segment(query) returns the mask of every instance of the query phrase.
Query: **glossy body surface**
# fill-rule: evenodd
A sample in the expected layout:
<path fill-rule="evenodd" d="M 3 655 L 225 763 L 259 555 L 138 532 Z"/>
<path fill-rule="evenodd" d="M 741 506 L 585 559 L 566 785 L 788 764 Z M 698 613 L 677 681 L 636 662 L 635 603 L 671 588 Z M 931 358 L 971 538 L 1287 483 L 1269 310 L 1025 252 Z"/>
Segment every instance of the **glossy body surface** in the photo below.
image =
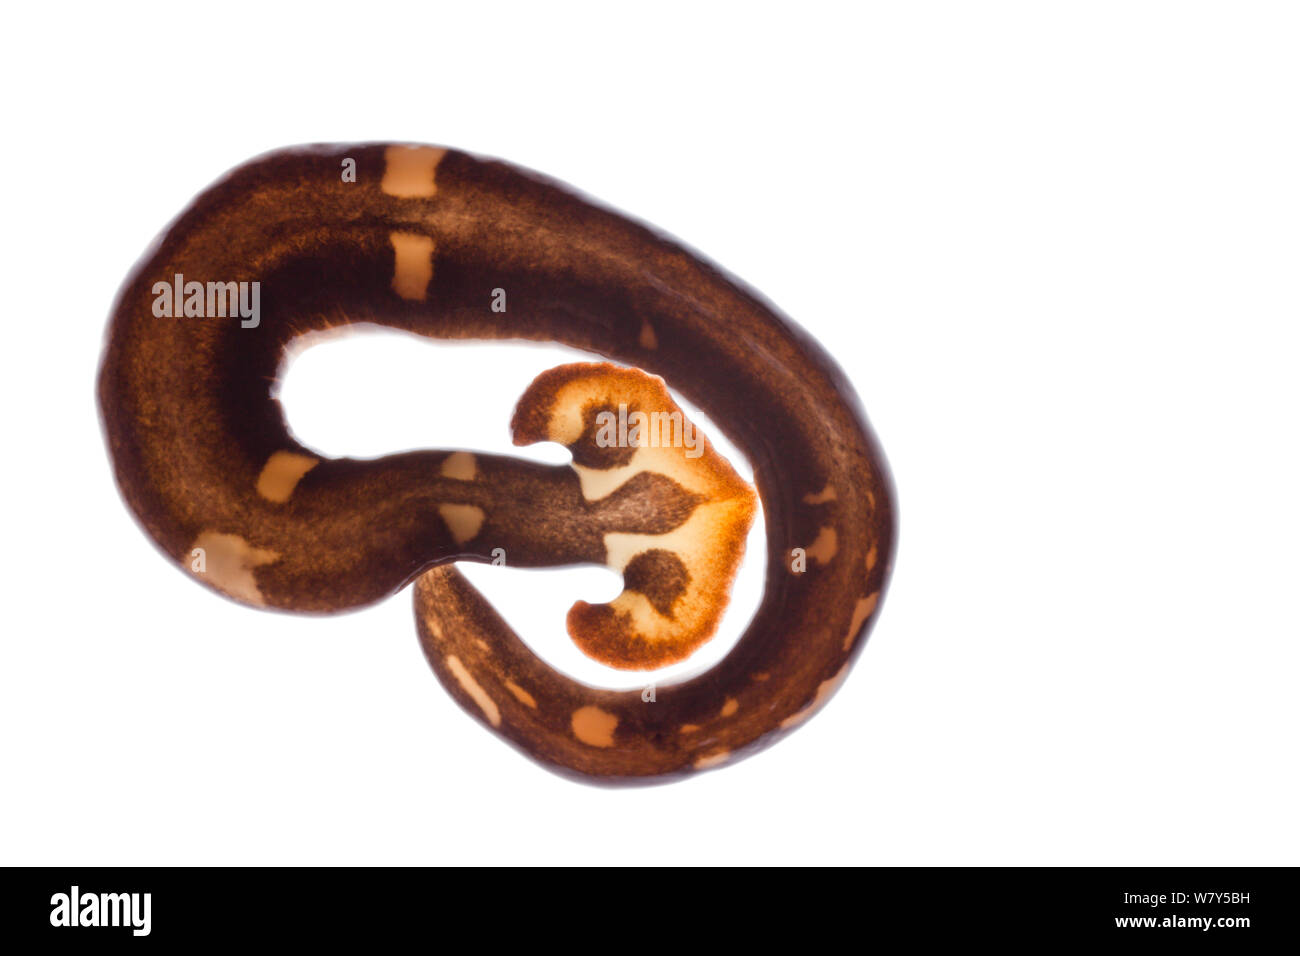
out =
<path fill-rule="evenodd" d="M 550 768 L 598 782 L 662 779 L 728 763 L 771 742 L 812 715 L 845 678 L 880 605 L 894 551 L 895 509 L 887 467 L 849 383 L 820 347 L 763 299 L 682 245 L 553 181 L 505 163 L 437 147 L 368 144 L 292 147 L 246 162 L 199 196 L 165 232 L 123 285 L 110 320 L 99 383 L 101 414 L 119 488 L 148 535 L 185 572 L 243 604 L 323 614 L 379 601 L 414 581 L 416 623 L 426 655 L 443 684 L 473 717 Z M 419 451 L 372 460 L 322 458 L 293 439 L 271 390 L 290 346 L 303 335 L 370 322 L 437 338 L 555 341 L 619 362 L 570 365 L 542 374 L 521 399 L 513 424 L 516 444 L 557 440 L 574 452 L 573 465 L 555 466 L 458 450 Z M 528 648 L 454 567 L 456 560 L 490 561 L 499 548 L 513 567 L 604 564 L 624 573 L 625 591 L 606 606 L 574 605 L 568 629 L 586 653 L 614 666 L 645 669 L 680 659 L 713 634 L 753 516 L 755 493 L 705 441 L 634 447 L 597 440 L 600 416 L 625 408 L 657 415 L 692 434 L 664 384 L 705 410 L 751 461 L 765 516 L 769 555 L 763 603 L 736 647 L 709 671 L 643 699 L 640 692 L 593 689 L 555 671 Z M 492 308 L 503 291 L 509 310 Z"/>

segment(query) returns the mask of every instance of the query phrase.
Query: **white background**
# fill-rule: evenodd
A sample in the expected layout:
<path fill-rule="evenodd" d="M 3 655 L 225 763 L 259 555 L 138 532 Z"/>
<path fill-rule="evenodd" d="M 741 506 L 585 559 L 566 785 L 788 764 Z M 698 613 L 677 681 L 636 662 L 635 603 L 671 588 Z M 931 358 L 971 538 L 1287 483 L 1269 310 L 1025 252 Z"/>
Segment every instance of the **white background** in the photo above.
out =
<path fill-rule="evenodd" d="M 1300 22 L 1288 4 L 1032 3 L 736 6 L 486 5 L 370 2 L 279 11 L 273 4 L 10 9 L 0 59 L 4 88 L 4 616 L 0 669 L 0 862 L 53 864 L 397 862 L 1271 864 L 1300 862 L 1297 761 L 1300 277 Z M 894 467 L 902 521 L 895 580 L 868 649 L 836 698 L 802 730 L 753 760 L 666 787 L 609 791 L 563 781 L 501 744 L 453 704 L 422 661 L 406 593 L 368 611 L 319 620 L 251 611 L 208 594 L 167 564 L 128 516 L 112 483 L 92 393 L 102 330 L 117 285 L 154 235 L 193 195 L 232 165 L 280 144 L 371 139 L 428 141 L 504 157 L 551 174 L 677 235 L 762 290 L 828 347 L 853 379 Z M 356 347 L 302 359 L 291 377 L 291 419 L 323 451 L 369 455 L 418 445 L 508 449 L 503 413 L 550 356 L 359 340 Z M 567 603 L 611 588 L 607 577 L 574 575 L 530 628 L 558 633 Z M 438 406 L 459 388 L 454 419 Z"/>

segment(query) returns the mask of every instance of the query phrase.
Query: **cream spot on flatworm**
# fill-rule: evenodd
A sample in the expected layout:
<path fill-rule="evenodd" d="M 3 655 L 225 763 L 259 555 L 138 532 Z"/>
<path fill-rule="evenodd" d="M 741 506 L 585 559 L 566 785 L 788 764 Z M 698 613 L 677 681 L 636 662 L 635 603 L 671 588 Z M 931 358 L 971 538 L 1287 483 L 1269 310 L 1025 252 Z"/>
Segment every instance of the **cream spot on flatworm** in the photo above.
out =
<path fill-rule="evenodd" d="M 720 715 L 725 718 L 733 715 L 738 711 L 739 707 L 738 701 L 734 698 L 727 698 L 721 710 Z"/>
<path fill-rule="evenodd" d="M 583 743 L 595 747 L 611 747 L 614 743 L 613 734 L 619 722 L 618 717 L 592 705 L 588 705 L 578 709 L 572 714 L 571 723 L 574 736 Z"/>
<path fill-rule="evenodd" d="M 257 481 L 256 490 L 263 497 L 273 502 L 280 503 L 288 501 L 301 478 L 320 462 L 318 458 L 287 451 L 277 451 L 269 457 L 261 472 Z"/>
<path fill-rule="evenodd" d="M 469 452 L 455 452 L 446 458 L 441 465 L 441 473 L 443 477 L 466 481 L 473 481 L 477 475 L 476 464 L 476 458 L 474 454 Z"/>
<path fill-rule="evenodd" d="M 723 750 L 716 753 L 701 757 L 695 760 L 694 765 L 695 769 L 707 769 L 718 765 L 726 761 L 730 756 L 730 750 Z"/>
<path fill-rule="evenodd" d="M 515 697 L 518 701 L 531 708 L 536 709 L 537 705 L 535 698 L 527 691 L 512 681 L 507 679 L 504 683 L 506 687 Z"/>
<path fill-rule="evenodd" d="M 687 734 L 696 732 L 700 729 L 699 725 L 686 723 L 688 724 L 682 724 L 679 729 L 679 733 Z"/>
<path fill-rule="evenodd" d="M 205 531 L 194 542 L 190 551 L 182 559 L 195 575 L 207 579 L 216 587 L 233 598 L 249 604 L 266 605 L 256 581 L 254 571 L 256 567 L 274 562 L 280 557 L 277 552 L 250 546 L 245 539 L 237 535 Z M 192 552 L 196 549 L 203 549 L 203 571 L 194 571 Z"/>
<path fill-rule="evenodd" d="M 812 558 L 824 565 L 834 558 L 838 550 L 838 543 L 837 534 L 834 528 L 828 526 L 820 529 L 818 536 L 812 545 L 807 548 L 807 556 Z"/>
<path fill-rule="evenodd" d="M 865 561 L 866 570 L 869 572 L 873 569 L 877 561 L 878 553 L 877 546 L 873 543 L 866 556 Z"/>
<path fill-rule="evenodd" d="M 639 343 L 641 347 L 650 350 L 656 350 L 658 344 L 656 334 L 652 325 L 647 321 L 643 320 L 639 335 Z"/>
<path fill-rule="evenodd" d="M 499 709 L 495 702 L 477 682 L 457 657 L 453 655 L 446 658 L 446 664 L 461 686 L 480 708 L 493 727 L 500 726 L 501 720 Z"/>
<path fill-rule="evenodd" d="M 485 518 L 485 513 L 480 507 L 472 505 L 456 504 L 439 505 L 438 512 L 447 525 L 457 544 L 461 544 L 473 538 L 478 532 Z"/>
<path fill-rule="evenodd" d="M 820 493 L 804 495 L 803 500 L 805 504 L 819 504 L 831 501 L 836 500 L 837 496 L 834 488 L 829 482 Z"/>
<path fill-rule="evenodd" d="M 425 198 L 435 196 L 437 189 L 435 176 L 437 167 L 445 155 L 446 149 L 423 146 L 405 146 L 397 145 L 388 147 L 385 152 L 385 172 L 380 186 L 383 193 L 401 198 Z"/>
<path fill-rule="evenodd" d="M 879 592 L 875 592 L 867 597 L 858 600 L 847 632 L 844 639 L 843 646 L 844 650 L 848 650 L 859 629 L 864 622 L 875 610 L 879 596 Z"/>
<path fill-rule="evenodd" d="M 785 729 L 797 726 L 806 720 L 822 707 L 847 675 L 850 666 L 846 663 L 835 675 L 820 683 L 813 700 L 809 705 L 782 721 L 780 728 Z"/>
<path fill-rule="evenodd" d="M 414 233 L 392 232 L 389 237 L 395 252 L 394 272 L 392 280 L 392 288 L 401 298 L 413 301 L 424 301 L 433 273 L 433 256 L 435 245 L 431 237 Z"/>

